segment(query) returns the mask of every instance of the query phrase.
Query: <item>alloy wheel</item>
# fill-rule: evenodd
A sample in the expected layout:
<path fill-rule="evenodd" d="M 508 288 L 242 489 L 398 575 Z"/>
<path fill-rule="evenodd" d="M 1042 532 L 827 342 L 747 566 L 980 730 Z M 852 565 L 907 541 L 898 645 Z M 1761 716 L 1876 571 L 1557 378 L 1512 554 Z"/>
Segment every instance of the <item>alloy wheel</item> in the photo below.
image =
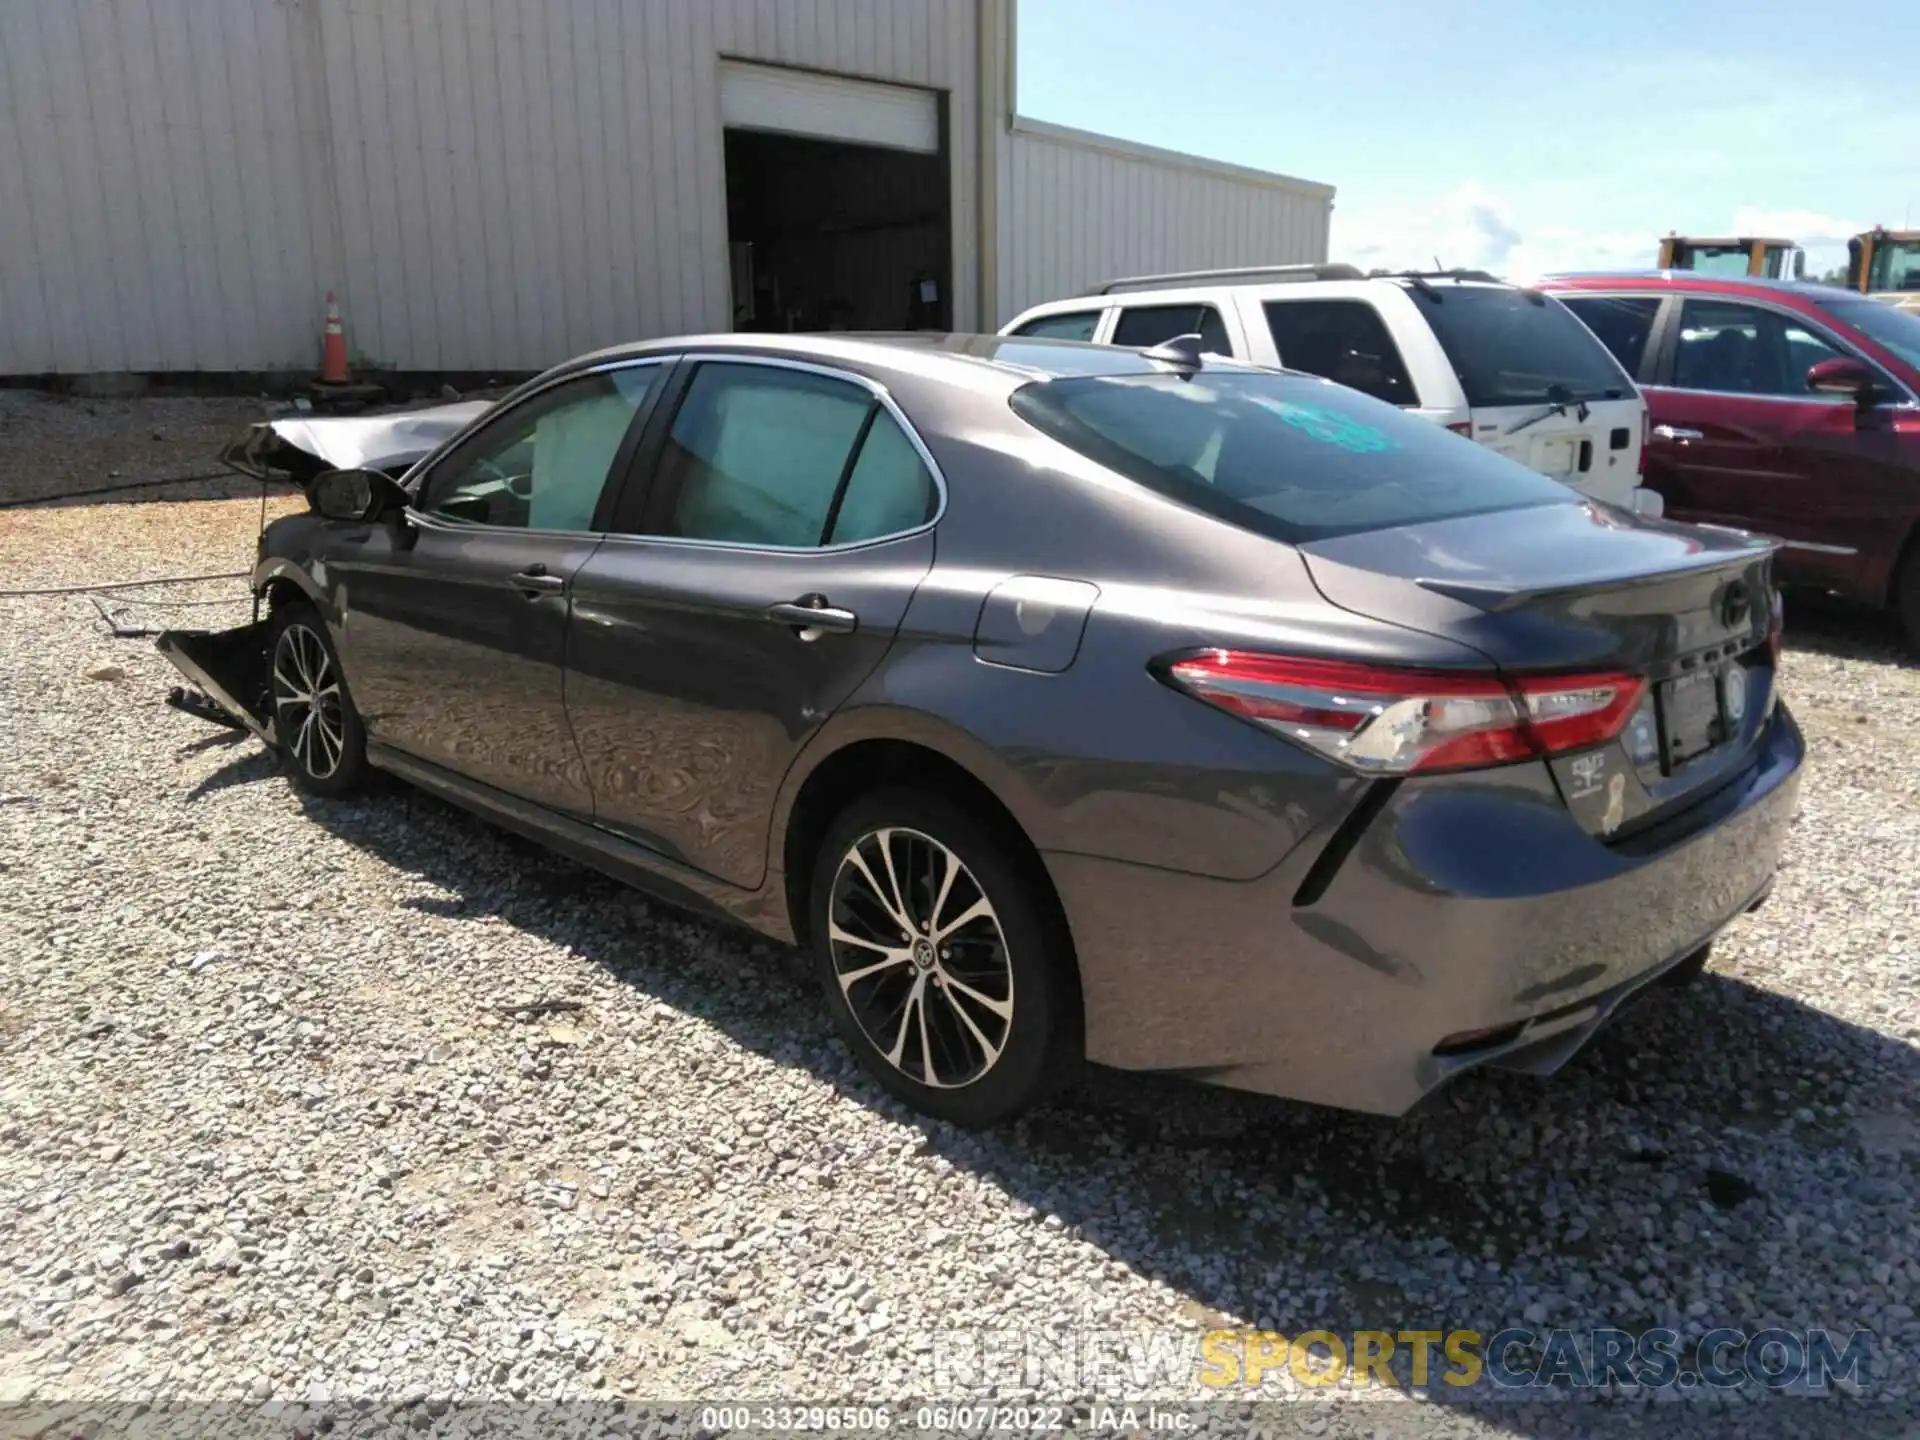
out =
<path fill-rule="evenodd" d="M 273 657 L 272 683 L 276 735 L 310 776 L 324 780 L 337 770 L 346 746 L 340 687 L 329 653 L 321 636 L 306 624 L 294 623 L 282 630 Z"/>
<path fill-rule="evenodd" d="M 896 827 L 874 830 L 856 840 L 841 859 L 831 890 L 829 939 L 834 972 L 855 1021 L 876 1052 L 908 1078 L 929 1088 L 956 1089 L 978 1082 L 1002 1056 L 1012 1031 L 1014 996 L 1013 973 L 1005 936 L 991 901 L 968 867 L 943 843 L 918 831 Z"/>

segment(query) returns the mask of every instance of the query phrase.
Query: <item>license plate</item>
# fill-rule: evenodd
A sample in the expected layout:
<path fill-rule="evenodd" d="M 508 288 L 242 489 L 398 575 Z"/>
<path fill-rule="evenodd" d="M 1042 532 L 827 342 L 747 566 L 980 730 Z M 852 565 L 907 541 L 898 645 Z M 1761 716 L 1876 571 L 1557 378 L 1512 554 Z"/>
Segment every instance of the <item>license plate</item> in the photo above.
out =
<path fill-rule="evenodd" d="M 1541 473 L 1553 476 L 1570 475 L 1576 468 L 1575 458 L 1578 452 L 1578 439 L 1557 437 L 1542 441 L 1536 448 L 1534 468 Z"/>
<path fill-rule="evenodd" d="M 1659 687 L 1663 738 L 1663 768 L 1670 772 L 1679 765 L 1719 744 L 1727 736 L 1722 714 L 1720 677 L 1716 671 L 1705 670 L 1665 682 Z"/>

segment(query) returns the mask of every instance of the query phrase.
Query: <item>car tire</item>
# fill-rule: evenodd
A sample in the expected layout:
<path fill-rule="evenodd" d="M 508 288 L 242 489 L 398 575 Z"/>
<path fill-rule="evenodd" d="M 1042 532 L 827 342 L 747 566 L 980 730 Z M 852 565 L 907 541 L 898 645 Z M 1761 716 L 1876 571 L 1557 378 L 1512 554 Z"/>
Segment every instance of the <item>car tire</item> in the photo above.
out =
<path fill-rule="evenodd" d="M 1920 654 L 1920 546 L 1914 546 L 1896 578 L 1894 600 L 1909 648 Z"/>
<path fill-rule="evenodd" d="M 891 789 L 857 800 L 830 825 L 815 862 L 810 891 L 811 928 L 817 973 L 834 1023 L 863 1066 L 887 1091 L 923 1113 L 973 1128 L 993 1125 L 1038 1102 L 1072 1071 L 1078 1052 L 1078 1003 L 1069 943 L 1036 861 L 1020 862 L 1025 848 L 948 797 L 916 790 Z"/>
<path fill-rule="evenodd" d="M 1711 958 L 1713 943 L 1709 941 L 1671 967 L 1660 976 L 1658 982 L 1661 986 L 1676 989 L 1687 989 L 1696 984 L 1704 974 Z"/>
<path fill-rule="evenodd" d="M 310 604 L 298 603 L 278 608 L 273 616 L 268 671 L 268 693 L 282 768 L 297 789 L 319 796 L 341 797 L 361 788 L 368 774 L 364 727 L 349 693 L 334 644 L 319 613 Z"/>

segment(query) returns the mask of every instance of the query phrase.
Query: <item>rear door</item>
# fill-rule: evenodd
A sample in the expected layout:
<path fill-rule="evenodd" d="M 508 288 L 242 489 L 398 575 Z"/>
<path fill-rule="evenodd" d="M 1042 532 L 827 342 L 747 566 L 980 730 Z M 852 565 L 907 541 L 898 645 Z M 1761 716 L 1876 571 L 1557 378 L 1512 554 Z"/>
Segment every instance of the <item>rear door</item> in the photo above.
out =
<path fill-rule="evenodd" d="M 687 865 L 748 889 L 763 881 L 773 804 L 782 778 L 807 740 L 873 672 L 892 644 L 911 597 L 932 564 L 940 484 L 930 458 L 882 388 L 852 373 L 796 362 L 716 355 L 688 357 L 646 443 L 652 471 L 645 490 L 622 502 L 606 542 L 576 573 L 566 655 L 568 712 L 595 795 L 597 823 Z"/>
<path fill-rule="evenodd" d="M 1474 440 L 1582 492 L 1614 504 L 1630 505 L 1639 477 L 1644 405 L 1632 381 L 1604 345 L 1554 297 L 1510 286 L 1463 283 L 1414 286 L 1411 299 L 1441 345 L 1465 395 Z"/>
<path fill-rule="evenodd" d="M 599 544 L 609 477 L 622 474 L 663 367 L 652 361 L 616 365 L 559 381 L 501 411 L 424 470 L 409 514 L 410 544 L 387 544 L 388 528 L 368 527 L 365 547 L 335 546 L 326 565 L 342 611 L 343 664 L 371 738 L 515 796 L 582 816 L 592 813 L 591 797 L 565 714 L 561 660 L 569 627 L 568 590 L 576 571 Z"/>
<path fill-rule="evenodd" d="M 1675 517 L 1755 529 L 1785 542 L 1778 568 L 1781 581 L 1856 591 L 1864 554 L 1872 555 L 1889 544 L 1885 523 L 1907 481 L 1899 464 L 1897 437 L 1886 413 L 1860 412 L 1849 398 L 1815 394 L 1806 387 L 1805 372 L 1815 362 L 1850 352 L 1814 322 L 1794 312 L 1743 300 L 1706 296 L 1686 296 L 1663 344 L 1655 389 L 1648 483 L 1663 492 Z"/>

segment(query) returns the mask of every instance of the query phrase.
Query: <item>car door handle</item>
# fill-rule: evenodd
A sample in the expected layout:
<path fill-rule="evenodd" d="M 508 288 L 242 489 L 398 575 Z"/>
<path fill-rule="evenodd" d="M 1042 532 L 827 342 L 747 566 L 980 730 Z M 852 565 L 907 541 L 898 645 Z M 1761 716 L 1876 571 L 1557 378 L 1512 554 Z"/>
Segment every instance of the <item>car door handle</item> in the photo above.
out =
<path fill-rule="evenodd" d="M 1703 432 L 1696 429 L 1661 424 L 1653 427 L 1652 432 L 1653 437 L 1664 440 L 1680 442 L 1697 441 L 1705 438 Z"/>
<path fill-rule="evenodd" d="M 857 630 L 858 618 L 853 611 L 830 606 L 825 596 L 815 594 L 801 597 L 798 601 L 778 603 L 769 607 L 765 613 L 768 620 L 794 627 L 798 638 L 805 641 L 815 640 L 825 633 L 852 633 Z"/>
<path fill-rule="evenodd" d="M 532 600 L 544 595 L 563 592 L 567 587 L 566 578 L 549 574 L 544 565 L 535 564 L 520 572 L 516 572 L 508 578 L 508 583 Z"/>

